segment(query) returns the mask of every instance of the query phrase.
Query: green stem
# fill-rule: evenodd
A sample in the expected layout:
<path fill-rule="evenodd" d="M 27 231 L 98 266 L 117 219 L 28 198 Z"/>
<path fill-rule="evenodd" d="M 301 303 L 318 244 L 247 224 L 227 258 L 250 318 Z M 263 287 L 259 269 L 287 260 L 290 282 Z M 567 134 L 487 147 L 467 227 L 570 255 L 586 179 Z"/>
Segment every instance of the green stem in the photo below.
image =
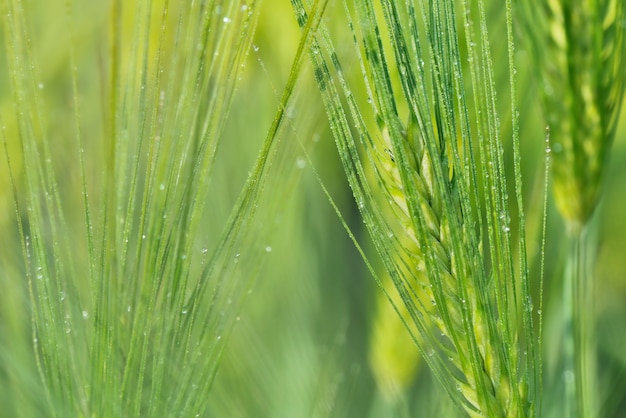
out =
<path fill-rule="evenodd" d="M 570 247 L 567 264 L 566 274 L 563 287 L 564 321 L 564 369 L 563 376 L 565 391 L 565 416 L 575 418 L 589 418 L 594 416 L 595 406 L 596 371 L 595 361 L 596 351 L 595 342 L 593 334 L 595 315 L 592 271 L 594 262 L 592 257 L 595 253 L 590 237 L 589 230 L 582 227 L 569 225 Z"/>

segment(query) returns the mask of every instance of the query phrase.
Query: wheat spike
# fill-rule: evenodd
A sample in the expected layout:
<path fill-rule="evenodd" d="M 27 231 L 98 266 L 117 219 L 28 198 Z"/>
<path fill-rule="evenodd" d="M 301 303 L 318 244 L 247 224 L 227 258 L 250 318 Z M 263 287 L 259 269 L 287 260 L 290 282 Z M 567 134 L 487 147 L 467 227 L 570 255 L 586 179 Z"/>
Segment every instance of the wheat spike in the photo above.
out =
<path fill-rule="evenodd" d="M 440 348 L 445 351 L 456 379 L 456 386 L 467 402 L 465 409 L 472 416 L 524 416 L 524 396 L 518 385 L 516 372 L 508 369 L 496 347 L 503 347 L 504 341 L 497 333 L 491 332 L 487 316 L 487 301 L 477 295 L 475 283 L 483 279 L 472 266 L 469 245 L 473 245 L 465 233 L 461 231 L 462 245 L 468 251 L 457 255 L 450 230 L 451 216 L 457 216 L 461 224 L 465 224 L 461 205 L 455 205 L 449 213 L 444 207 L 444 202 L 459 202 L 454 190 L 455 175 L 451 169 L 447 173 L 449 183 L 443 188 L 437 187 L 433 165 L 453 166 L 451 162 L 433 162 L 416 128 L 409 122 L 409 128 L 403 140 L 407 147 L 412 174 L 410 179 L 402 178 L 393 151 L 393 144 L 386 127 L 372 154 L 384 195 L 393 208 L 399 227 L 397 237 L 398 246 L 404 254 L 404 262 L 398 262 L 415 307 L 440 339 Z M 413 209 L 404 192 L 407 187 L 415 187 L 420 197 L 418 206 Z M 446 160 L 449 153 L 443 150 L 441 159 Z M 427 257 L 432 257 L 435 267 L 428 263 Z M 423 225 L 417 225 L 416 218 L 422 220 Z M 448 190 L 448 195 L 442 195 L 441 190 Z M 473 348 L 477 357 L 473 358 Z"/>
<path fill-rule="evenodd" d="M 599 1 L 579 0 L 565 2 L 558 0 L 548 0 L 544 7 L 546 27 L 545 32 L 535 36 L 536 50 L 544 52 L 540 56 L 545 92 L 544 97 L 547 121 L 550 129 L 552 157 L 554 193 L 559 210 L 567 221 L 575 224 L 584 225 L 595 209 L 600 193 L 605 164 L 614 135 L 626 78 L 624 38 L 624 2 L 620 0 L 603 0 Z"/>

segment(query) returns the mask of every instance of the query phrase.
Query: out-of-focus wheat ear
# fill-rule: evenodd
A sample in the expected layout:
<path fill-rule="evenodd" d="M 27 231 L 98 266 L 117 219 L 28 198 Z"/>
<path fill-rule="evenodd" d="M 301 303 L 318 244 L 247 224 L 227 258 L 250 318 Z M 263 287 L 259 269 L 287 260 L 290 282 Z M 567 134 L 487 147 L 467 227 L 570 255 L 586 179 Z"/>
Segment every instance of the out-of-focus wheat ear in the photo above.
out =
<path fill-rule="evenodd" d="M 624 3 L 619 0 L 608 0 L 595 2 L 576 0 L 567 5 L 557 0 L 546 2 L 546 37 L 547 45 L 541 57 L 545 92 L 544 97 L 547 121 L 550 126 L 553 175 L 553 187 L 556 203 L 563 217 L 573 226 L 585 224 L 595 209 L 600 196 L 607 158 L 614 136 L 620 106 L 624 91 L 624 80 L 626 76 L 624 57 Z"/>
<path fill-rule="evenodd" d="M 381 283 L 387 294 L 380 292 L 376 296 L 375 314 L 371 332 L 369 354 L 369 363 L 379 388 L 386 400 L 393 402 L 400 402 L 407 389 L 414 381 L 422 363 L 421 356 L 413 337 L 407 328 L 411 326 L 411 321 L 409 313 L 400 296 L 394 287 L 393 282 L 389 276 L 384 276 Z M 416 335 L 416 329 L 412 335 Z"/>
<path fill-rule="evenodd" d="M 567 225 L 570 244 L 563 290 L 563 354 L 561 358 L 564 394 L 563 410 L 564 416 L 581 417 L 595 416 L 597 392 L 595 364 L 595 349 L 593 304 L 594 300 L 593 261 L 595 244 L 590 241 L 590 228 L 586 228 L 602 194 L 602 184 L 623 98 L 626 77 L 624 40 L 626 30 L 623 0 L 544 0 L 539 4 L 530 0 L 521 0 L 520 4 L 524 12 L 527 32 L 543 84 L 544 111 L 549 128 L 550 144 L 547 150 L 552 155 L 553 189 L 556 204 Z"/>

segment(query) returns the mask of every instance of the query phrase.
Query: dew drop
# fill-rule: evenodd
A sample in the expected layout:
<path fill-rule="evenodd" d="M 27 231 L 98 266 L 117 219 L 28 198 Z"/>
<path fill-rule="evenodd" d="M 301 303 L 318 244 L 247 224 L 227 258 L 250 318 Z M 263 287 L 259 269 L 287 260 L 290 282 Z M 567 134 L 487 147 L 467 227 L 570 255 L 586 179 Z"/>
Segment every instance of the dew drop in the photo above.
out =
<path fill-rule="evenodd" d="M 228 17 L 224 17 L 223 20 L 224 23 L 227 24 L 231 23 L 232 19 Z"/>
<path fill-rule="evenodd" d="M 202 254 L 206 254 L 208 253 L 208 249 L 206 248 L 202 248 L 201 251 Z"/>
<path fill-rule="evenodd" d="M 296 161 L 296 167 L 299 169 L 304 169 L 306 166 L 306 161 L 304 158 L 300 157 L 298 157 Z"/>
<path fill-rule="evenodd" d="M 39 89 L 43 89 L 44 88 L 44 84 L 43 83 L 39 83 L 38 86 Z"/>
<path fill-rule="evenodd" d="M 255 52 L 258 52 L 259 51 L 259 47 L 258 46 L 253 44 L 252 47 Z"/>
<path fill-rule="evenodd" d="M 165 190 L 165 186 L 162 182 L 159 187 L 159 188 L 161 191 Z"/>
<path fill-rule="evenodd" d="M 182 315 L 186 315 L 188 312 L 186 309 L 181 311 Z"/>
<path fill-rule="evenodd" d="M 272 251 L 272 247 L 270 246 L 266 246 L 265 249 L 266 252 L 269 253 Z"/>
<path fill-rule="evenodd" d="M 83 319 L 87 319 L 89 318 L 89 314 L 85 309 L 84 311 L 83 309 L 82 314 Z"/>

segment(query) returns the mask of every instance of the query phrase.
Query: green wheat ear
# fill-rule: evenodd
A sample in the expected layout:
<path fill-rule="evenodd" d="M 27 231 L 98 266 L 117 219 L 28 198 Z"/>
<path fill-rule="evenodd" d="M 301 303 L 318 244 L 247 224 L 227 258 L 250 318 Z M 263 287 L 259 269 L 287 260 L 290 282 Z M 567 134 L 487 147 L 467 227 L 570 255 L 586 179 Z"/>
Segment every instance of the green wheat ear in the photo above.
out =
<path fill-rule="evenodd" d="M 533 307 L 529 292 L 521 198 L 521 175 L 516 171 L 516 208 L 519 221 L 519 248 L 514 257 L 507 189 L 489 43 L 484 13 L 468 8 L 468 3 L 453 4 L 446 0 L 422 3 L 362 0 L 344 1 L 348 25 L 353 31 L 355 51 L 362 72 L 355 80 L 344 74 L 339 57 L 323 25 L 311 52 L 317 81 L 346 174 L 372 241 L 402 303 L 397 303 L 391 291 L 390 303 L 396 304 L 426 362 L 456 405 L 473 417 L 511 417 L 534 416 L 540 391 L 532 318 Z M 468 55 L 461 52 L 456 16 L 463 17 Z M 298 0 L 292 0 L 301 26 L 307 21 L 306 7 Z M 507 14 L 510 67 L 514 51 L 511 34 L 511 17 Z M 360 92 L 367 92 L 367 103 L 358 99 Z M 385 290 L 389 289 L 385 277 L 379 284 Z M 511 78 L 511 93 L 514 98 L 515 81 Z M 480 117 L 470 118 L 470 108 Z M 471 93 L 466 90 L 466 81 L 472 85 Z M 514 132 L 513 147 L 519 149 Z M 374 128 L 365 121 L 376 121 Z M 462 68 L 469 61 L 469 69 Z"/>
<path fill-rule="evenodd" d="M 569 223 L 584 225 L 593 212 L 599 199 L 607 158 L 614 136 L 626 79 L 624 32 L 624 2 L 620 0 L 576 1 L 545 0 L 541 9 L 535 2 L 524 3 L 528 13 L 533 13 L 532 25 L 528 25 L 543 80 L 545 112 L 550 131 L 553 174 L 553 190 L 557 205 L 562 215 Z M 537 20 L 538 9 L 541 16 Z"/>

